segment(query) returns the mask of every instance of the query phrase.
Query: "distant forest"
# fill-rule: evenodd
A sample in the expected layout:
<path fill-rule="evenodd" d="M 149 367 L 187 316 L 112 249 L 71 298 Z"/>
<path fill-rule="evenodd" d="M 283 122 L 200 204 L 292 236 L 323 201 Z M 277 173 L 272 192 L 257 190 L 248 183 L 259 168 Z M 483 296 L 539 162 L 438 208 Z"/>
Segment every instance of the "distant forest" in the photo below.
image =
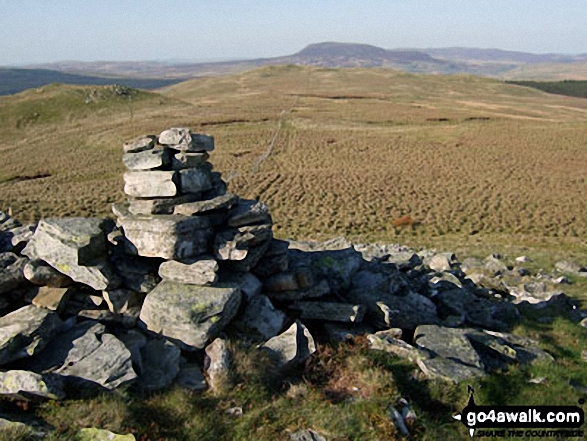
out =
<path fill-rule="evenodd" d="M 513 84 L 535 88 L 543 91 L 549 93 L 583 98 L 587 98 L 587 81 L 571 80 L 563 80 L 565 81 L 551 82 L 527 81 L 505 81 L 509 84 Z"/>
<path fill-rule="evenodd" d="M 35 88 L 54 83 L 58 83 L 82 85 L 107 85 L 118 84 L 133 88 L 148 89 L 154 89 L 184 81 L 183 79 L 176 79 L 170 80 L 160 79 L 116 78 L 96 77 L 71 74 L 45 69 L 22 69 L 0 68 L 0 95 L 7 95 L 17 93 L 30 88 Z"/>

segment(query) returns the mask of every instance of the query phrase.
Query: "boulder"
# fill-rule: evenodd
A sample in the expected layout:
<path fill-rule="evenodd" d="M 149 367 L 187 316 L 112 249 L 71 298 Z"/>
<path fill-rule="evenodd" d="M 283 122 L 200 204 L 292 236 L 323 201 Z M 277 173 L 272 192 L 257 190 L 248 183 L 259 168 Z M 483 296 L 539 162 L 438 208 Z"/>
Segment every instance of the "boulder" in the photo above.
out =
<path fill-rule="evenodd" d="M 208 376 L 211 389 L 216 392 L 220 392 L 228 390 L 233 387 L 233 383 L 231 371 L 231 355 L 226 345 L 226 341 L 220 338 L 216 338 L 211 344 L 207 346 L 205 352 L 208 360 L 206 372 Z"/>
<path fill-rule="evenodd" d="M 151 170 L 166 166 L 170 163 L 170 158 L 169 149 L 159 148 L 139 152 L 123 154 L 123 164 L 131 171 L 138 171 Z"/>
<path fill-rule="evenodd" d="M 341 303 L 313 301 L 298 301 L 288 307 L 297 312 L 300 319 L 343 322 L 360 323 L 363 319 L 366 308 L 362 305 L 357 305 Z"/>
<path fill-rule="evenodd" d="M 254 275 L 249 272 L 224 271 L 220 273 L 220 281 L 223 283 L 234 284 L 239 287 L 243 295 L 244 300 L 248 300 L 262 293 L 262 283 Z"/>
<path fill-rule="evenodd" d="M 18 256 L 11 252 L 0 253 L 0 295 L 9 293 L 26 281 L 25 277 L 23 272 L 27 262 L 27 259 Z"/>
<path fill-rule="evenodd" d="M 72 284 L 71 278 L 61 273 L 42 260 L 38 259 L 36 260 L 31 260 L 26 263 L 23 269 L 24 277 L 30 282 L 36 285 L 53 287 L 56 288 L 61 288 L 66 287 Z"/>
<path fill-rule="evenodd" d="M 158 138 L 160 144 L 166 145 L 176 150 L 191 152 L 208 152 L 214 150 L 214 138 L 207 135 L 193 133 L 189 128 L 172 128 L 162 132 Z"/>
<path fill-rule="evenodd" d="M 75 439 L 79 441 L 134 441 L 136 440 L 135 436 L 131 434 L 123 435 L 117 434 L 110 431 L 104 429 L 94 428 L 82 428 L 77 434 Z"/>
<path fill-rule="evenodd" d="M 63 382 L 60 376 L 50 374 L 42 375 L 23 370 L 12 370 L 4 372 L 0 372 L 0 396 L 4 398 L 10 398 L 20 400 L 36 400 L 40 399 L 55 400 L 59 400 L 65 398 L 65 394 L 63 390 Z"/>
<path fill-rule="evenodd" d="M 442 357 L 472 367 L 479 369 L 483 369 L 484 365 L 478 354 L 467 338 L 463 330 L 454 328 L 449 328 L 433 325 L 423 325 L 417 327 L 414 334 L 414 340 L 417 346 L 431 352 L 434 357 Z"/>
<path fill-rule="evenodd" d="M 366 303 L 367 307 L 376 313 L 378 320 L 383 328 L 396 327 L 404 329 L 414 329 L 418 326 L 424 324 L 437 324 L 440 322 L 435 304 L 429 298 L 417 293 L 411 292 L 404 296 L 386 296 L 374 306 L 378 309 L 374 309 L 373 303 Z"/>
<path fill-rule="evenodd" d="M 180 371 L 180 362 L 181 352 L 179 348 L 173 343 L 163 339 L 151 340 L 140 349 L 141 363 L 142 367 L 138 384 L 143 389 L 149 391 L 161 390 L 171 385 Z"/>
<path fill-rule="evenodd" d="M 97 290 L 101 290 L 118 286 L 121 281 L 114 273 L 106 260 L 106 238 L 104 230 L 107 226 L 107 220 L 93 218 L 65 218 L 61 219 L 47 219 L 40 221 L 36 231 L 23 253 L 33 259 L 42 259 L 61 273 L 67 275 L 74 281 L 85 284 Z"/>
<path fill-rule="evenodd" d="M 316 349 L 313 337 L 308 330 L 300 321 L 296 321 L 284 332 L 272 338 L 262 345 L 261 349 L 268 352 L 275 365 L 278 369 L 285 370 L 295 367 L 305 361 Z"/>
<path fill-rule="evenodd" d="M 212 182 L 209 168 L 204 167 L 199 167 L 195 168 L 190 168 L 182 169 L 177 172 L 179 176 L 180 188 L 182 193 L 195 193 L 199 194 L 208 190 L 212 189 Z"/>
<path fill-rule="evenodd" d="M 176 171 L 132 171 L 124 173 L 124 183 L 125 181 L 124 192 L 130 196 L 140 198 L 172 197 L 178 194 L 179 177 Z"/>
<path fill-rule="evenodd" d="M 203 349 L 209 340 L 217 336 L 236 314 L 240 306 L 241 300 L 241 291 L 236 285 L 232 284 L 221 285 L 213 287 L 183 284 L 175 282 L 163 281 L 152 291 L 147 295 L 140 314 L 140 318 L 150 331 L 161 334 L 179 344 L 182 349 L 189 350 Z"/>
<path fill-rule="evenodd" d="M 379 333 L 366 335 L 370 349 L 384 351 L 393 354 L 399 357 L 407 359 L 412 362 L 416 362 L 419 359 L 424 359 L 429 358 L 428 354 L 424 351 L 407 343 L 400 339 L 389 336 L 377 335 Z"/>
<path fill-rule="evenodd" d="M 154 148 L 156 140 L 155 136 L 149 135 L 145 136 L 141 136 L 134 139 L 128 141 L 123 144 L 123 149 L 124 153 L 135 153 L 149 150 Z"/>
<path fill-rule="evenodd" d="M 180 170 L 185 168 L 189 168 L 196 167 L 203 165 L 209 158 L 209 154 L 205 152 L 199 153 L 183 152 L 179 152 L 170 157 L 171 161 L 170 168 L 174 170 Z"/>
<path fill-rule="evenodd" d="M 437 254 L 432 257 L 428 263 L 428 266 L 434 271 L 438 272 L 442 272 L 447 271 L 451 269 L 451 261 L 447 255 L 443 254 Z"/>
<path fill-rule="evenodd" d="M 208 285 L 212 284 L 218 280 L 217 272 L 219 267 L 216 261 L 211 256 L 201 256 L 196 258 L 180 261 L 169 260 L 161 264 L 159 268 L 159 274 L 162 279 L 181 283 L 199 285 Z"/>
<path fill-rule="evenodd" d="M 417 363 L 421 370 L 428 378 L 435 379 L 441 379 L 448 382 L 456 383 L 474 378 L 482 377 L 486 375 L 484 371 L 478 368 L 453 361 L 453 360 L 441 357 L 436 357 L 434 358 L 418 359 Z"/>
<path fill-rule="evenodd" d="M 235 325 L 249 336 L 253 336 L 262 340 L 267 340 L 277 335 L 283 328 L 287 318 L 285 314 L 274 307 L 269 298 L 263 295 L 256 295 L 249 299 L 243 312 L 235 323 Z"/>
<path fill-rule="evenodd" d="M 228 260 L 233 260 L 237 261 L 244 260 L 252 249 L 258 245 L 265 244 L 265 252 L 269 245 L 269 242 L 272 238 L 272 226 L 269 224 L 254 226 L 248 226 L 223 230 L 217 233 L 214 239 L 214 245 L 215 257 L 221 261 Z M 262 257 L 260 255 L 256 262 Z"/>
<path fill-rule="evenodd" d="M 49 310 L 31 305 L 28 305 L 0 318 L 0 365 L 4 365 L 13 361 L 25 358 L 30 357 L 41 351 L 58 332 L 62 329 L 63 323 L 57 314 Z"/>

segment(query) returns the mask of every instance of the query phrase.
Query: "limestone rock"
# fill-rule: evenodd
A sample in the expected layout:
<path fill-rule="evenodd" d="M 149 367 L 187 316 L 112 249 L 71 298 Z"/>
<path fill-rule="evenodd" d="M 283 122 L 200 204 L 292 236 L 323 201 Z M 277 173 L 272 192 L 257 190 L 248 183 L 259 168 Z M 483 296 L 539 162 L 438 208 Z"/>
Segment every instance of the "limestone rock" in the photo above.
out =
<path fill-rule="evenodd" d="M 138 384 L 143 390 L 153 391 L 163 389 L 171 385 L 180 371 L 180 359 L 181 353 L 179 348 L 174 344 L 163 339 L 151 340 L 140 350 L 142 369 Z"/>
<path fill-rule="evenodd" d="M 106 259 L 106 237 L 103 230 L 106 224 L 105 220 L 93 218 L 65 218 L 61 219 L 47 219 L 40 221 L 34 236 L 22 253 L 34 259 L 42 259 L 60 272 L 68 276 L 74 281 L 85 284 L 99 290 L 117 286 L 121 282 L 111 269 Z"/>
<path fill-rule="evenodd" d="M 236 322 L 236 326 L 248 334 L 252 334 L 258 336 L 263 340 L 267 340 L 277 335 L 283 328 L 287 318 L 285 314 L 274 307 L 269 298 L 263 295 L 258 295 L 250 298 L 243 313 Z"/>
<path fill-rule="evenodd" d="M 16 360 L 29 357 L 41 351 L 48 343 L 62 328 L 62 322 L 57 314 L 44 308 L 38 308 L 32 305 L 21 308 L 5 316 L 0 318 L 0 366 Z"/>
<path fill-rule="evenodd" d="M 124 254 L 113 257 L 112 264 L 114 270 L 122 280 L 123 285 L 127 288 L 135 292 L 146 293 L 150 292 L 161 280 L 158 274 L 158 270 L 161 262 L 159 259 Z"/>
<path fill-rule="evenodd" d="M 23 272 L 26 265 L 27 259 L 22 258 L 11 252 L 7 252 L 3 253 L 0 253 L 0 295 L 8 293 L 19 286 L 26 280 Z"/>
<path fill-rule="evenodd" d="M 434 271 L 439 272 L 447 271 L 451 269 L 451 260 L 449 260 L 448 256 L 441 254 L 437 254 L 428 262 L 428 266 Z"/>
<path fill-rule="evenodd" d="M 289 307 L 293 310 L 299 312 L 299 318 L 303 319 L 329 321 L 358 323 L 362 321 L 365 313 L 365 307 L 361 305 L 357 305 L 341 303 L 313 301 L 301 301 L 294 303 Z"/>
<path fill-rule="evenodd" d="M 241 291 L 233 285 L 210 287 L 183 284 L 167 281 L 163 281 L 152 291 L 147 295 L 141 311 L 140 318 L 146 325 L 149 330 L 163 335 L 170 339 L 179 343 L 182 349 L 191 350 L 203 349 L 208 341 L 216 336 L 232 319 L 238 311 L 241 301 Z"/>
<path fill-rule="evenodd" d="M 218 270 L 218 264 L 214 259 L 208 256 L 203 256 L 191 259 L 180 262 L 172 260 L 164 262 L 159 268 L 159 274 L 162 279 L 181 283 L 199 285 L 207 285 L 212 284 L 218 280 L 217 272 Z"/>
<path fill-rule="evenodd" d="M 439 323 L 436 306 L 426 297 L 420 294 L 411 292 L 405 296 L 386 296 L 384 300 L 377 302 L 379 320 L 382 322 L 383 327 L 397 327 L 407 329 L 415 329 L 418 325 L 427 324 L 435 324 Z M 367 304 L 368 307 L 373 308 L 372 305 Z"/>
<path fill-rule="evenodd" d="M 177 172 L 179 177 L 180 187 L 182 193 L 201 193 L 211 189 L 212 187 L 212 182 L 210 172 L 206 167 L 198 167 L 196 168 L 190 168 L 182 169 Z"/>
<path fill-rule="evenodd" d="M 77 433 L 76 439 L 80 441 L 134 441 L 136 440 L 135 436 L 131 434 L 123 435 L 117 434 L 104 429 L 94 428 L 83 428 Z"/>
<path fill-rule="evenodd" d="M 262 290 L 262 283 L 254 275 L 249 272 L 225 271 L 220 274 L 220 281 L 223 283 L 233 284 L 239 287 L 243 295 L 244 300 L 248 300 L 260 294 Z"/>
<path fill-rule="evenodd" d="M 176 205 L 174 209 L 174 214 L 179 214 L 189 216 L 205 213 L 210 211 L 227 210 L 231 208 L 238 198 L 237 196 L 229 193 L 208 200 L 204 200 L 184 203 Z"/>
<path fill-rule="evenodd" d="M 74 384 L 78 381 L 94 383 L 107 389 L 113 389 L 121 385 L 135 380 L 137 376 L 133 369 L 132 364 L 131 354 L 124 344 L 113 335 L 105 332 L 105 326 L 89 321 L 80 324 L 60 335 L 49 344 L 33 366 L 33 370 L 38 372 L 59 374 Z"/>
<path fill-rule="evenodd" d="M 305 430 L 300 430 L 290 434 L 289 436 L 291 441 L 327 441 L 325 437 L 314 431 L 309 429 L 303 429 Z"/>
<path fill-rule="evenodd" d="M 258 277 L 265 279 L 272 275 L 282 272 L 288 271 L 289 264 L 287 252 L 288 252 L 289 242 L 273 238 L 267 250 L 256 266 L 253 270 Z"/>
<path fill-rule="evenodd" d="M 71 278 L 61 273 L 54 268 L 47 264 L 42 260 L 29 260 L 24 267 L 23 272 L 26 279 L 30 282 L 36 285 L 46 286 L 58 288 L 66 287 L 72 284 Z"/>
<path fill-rule="evenodd" d="M 123 163 L 130 171 L 140 171 L 156 169 L 160 167 L 164 167 L 170 163 L 170 159 L 169 150 L 164 148 L 157 148 L 159 149 L 154 149 L 131 153 L 126 153 L 123 157 Z"/>
<path fill-rule="evenodd" d="M 125 313 L 129 308 L 136 307 L 140 307 L 144 298 L 144 294 L 140 294 L 127 289 L 118 289 L 114 290 L 103 291 L 103 297 L 107 304 L 110 312 L 115 313 Z"/>
<path fill-rule="evenodd" d="M 220 338 L 216 338 L 211 344 L 207 346 L 205 351 L 209 361 L 209 364 L 206 371 L 209 379 L 210 385 L 213 391 L 219 392 L 228 390 L 232 388 L 233 384 L 231 376 L 231 355 L 226 345 L 226 341 Z"/>
<path fill-rule="evenodd" d="M 169 198 L 128 198 L 129 203 L 128 210 L 131 214 L 140 215 L 163 214 L 174 214 L 175 206 L 201 200 L 201 195 L 198 193 L 188 193 L 190 194 L 181 195 Z"/>
<path fill-rule="evenodd" d="M 236 261 L 245 259 L 252 248 L 263 243 L 266 243 L 265 251 L 268 247 L 272 236 L 271 224 L 263 224 L 265 225 L 251 226 L 224 230 L 217 233 L 214 239 L 214 244 L 215 256 L 220 260 L 232 260 Z"/>
<path fill-rule="evenodd" d="M 178 186 L 179 178 L 176 171 L 132 171 L 124 173 L 124 180 L 125 184 L 124 191 L 127 195 L 139 198 L 172 197 L 178 194 Z"/>
<path fill-rule="evenodd" d="M 149 135 L 147 136 L 141 136 L 126 142 L 123 145 L 123 149 L 124 153 L 135 153 L 152 149 L 154 148 L 156 140 L 154 136 Z"/>
<path fill-rule="evenodd" d="M 59 400 L 65 398 L 62 379 L 58 376 L 52 375 L 42 375 L 23 370 L 12 370 L 4 372 L 0 372 L 0 396 L 5 397 L 28 400 L 31 399 L 46 399 Z"/>
<path fill-rule="evenodd" d="M 235 207 L 231 211 L 229 215 L 228 224 L 231 227 L 238 227 L 260 223 L 266 223 L 269 215 L 269 210 L 266 204 L 255 200 L 243 200 L 241 199 Z"/>
<path fill-rule="evenodd" d="M 453 360 L 441 357 L 435 357 L 437 358 L 418 359 L 417 364 L 425 375 L 430 378 L 438 378 L 450 382 L 456 383 L 478 377 L 482 377 L 486 375 L 484 371 L 478 368 L 453 361 Z"/>
<path fill-rule="evenodd" d="M 291 327 L 281 334 L 271 339 L 261 346 L 261 349 L 268 351 L 277 368 L 284 370 L 295 367 L 307 359 L 316 349 L 313 337 L 308 330 L 300 321 L 296 321 Z"/>
<path fill-rule="evenodd" d="M 315 285 L 303 290 L 290 290 L 278 292 L 269 292 L 267 293 L 270 298 L 277 301 L 283 301 L 287 302 L 299 300 L 312 299 L 320 298 L 329 295 L 331 291 L 329 284 L 327 280 L 322 280 Z"/>
<path fill-rule="evenodd" d="M 484 366 L 481 359 L 461 329 L 448 328 L 432 325 L 423 325 L 417 327 L 414 336 L 415 343 L 420 347 L 431 351 L 434 355 L 446 358 L 482 370 Z"/>
<path fill-rule="evenodd" d="M 162 132 L 159 136 L 159 142 L 162 144 L 167 145 L 177 150 L 192 152 L 208 152 L 214 150 L 214 138 L 210 136 L 201 134 L 192 133 L 189 128 L 172 128 Z"/>
<path fill-rule="evenodd" d="M 183 152 L 179 152 L 172 156 L 170 165 L 171 169 L 176 170 L 180 170 L 186 168 L 198 167 L 205 163 L 209 158 L 209 154 L 205 152 L 199 153 Z"/>
<path fill-rule="evenodd" d="M 565 261 L 560 261 L 555 264 L 555 268 L 559 271 L 564 273 L 575 274 L 585 273 L 587 276 L 587 268 L 583 267 L 575 262 Z"/>
<path fill-rule="evenodd" d="M 411 345 L 400 339 L 387 336 L 383 336 L 375 334 L 366 335 L 371 349 L 385 351 L 406 359 L 415 363 L 418 359 L 425 359 L 430 357 L 425 352 Z"/>
<path fill-rule="evenodd" d="M 142 216 L 129 214 L 123 217 L 119 217 L 119 221 L 123 227 L 130 251 L 144 257 L 158 257 L 166 259 L 182 260 L 199 255 L 206 252 L 208 247 L 208 242 L 212 234 L 209 218 L 197 216 L 190 217 L 173 215 L 164 215 Z"/>

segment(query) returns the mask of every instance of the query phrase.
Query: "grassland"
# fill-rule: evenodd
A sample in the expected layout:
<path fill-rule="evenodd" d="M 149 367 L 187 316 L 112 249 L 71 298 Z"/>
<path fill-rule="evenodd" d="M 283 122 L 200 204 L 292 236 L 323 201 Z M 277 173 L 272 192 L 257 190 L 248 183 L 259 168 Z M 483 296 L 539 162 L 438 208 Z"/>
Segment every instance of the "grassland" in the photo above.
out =
<path fill-rule="evenodd" d="M 550 268 L 557 259 L 566 258 L 585 264 L 587 225 L 587 100 L 548 94 L 530 88 L 469 76 L 420 76 L 375 69 L 324 69 L 288 66 L 266 68 L 226 77 L 194 80 L 151 93 L 137 92 L 120 93 L 109 87 L 49 86 L 0 99 L 0 207 L 11 207 L 18 218 L 30 221 L 49 216 L 108 215 L 110 202 L 123 201 L 121 143 L 142 133 L 155 133 L 172 126 L 188 126 L 215 136 L 218 147 L 210 159 L 229 182 L 230 190 L 246 197 L 259 197 L 270 205 L 278 237 L 323 239 L 342 234 L 358 241 L 396 242 L 455 251 L 462 257 L 500 251 L 509 259 L 524 253 L 534 258 L 533 269 Z M 176 390 L 140 399 L 132 393 L 40 406 L 35 412 L 60 430 L 65 440 L 80 426 L 94 424 L 98 415 L 102 426 L 115 431 L 141 433 L 144 439 L 279 439 L 295 428 L 312 427 L 336 439 L 394 439 L 395 432 L 387 418 L 386 407 L 401 395 L 410 399 L 421 418 L 413 433 L 421 440 L 462 439 L 469 435 L 449 416 L 463 409 L 467 399 L 466 386 L 413 382 L 412 367 L 391 356 L 369 352 L 359 340 L 354 347 L 323 347 L 302 373 L 285 383 L 264 385 L 265 373 L 254 356 L 234 342 L 240 386 L 223 396 L 195 395 Z M 581 351 L 587 344 L 585 332 L 561 313 L 552 325 L 528 320 L 515 331 L 536 338 L 559 359 L 557 364 L 514 370 L 475 383 L 478 402 L 497 404 L 574 404 L 581 395 L 568 382 L 587 384 Z M 222 411 L 234 406 L 244 407 L 246 416 L 237 420 Z M 572 295 L 585 299 L 585 284 L 578 281 L 568 289 Z M 547 383 L 536 385 L 527 382 L 535 377 L 548 377 Z"/>

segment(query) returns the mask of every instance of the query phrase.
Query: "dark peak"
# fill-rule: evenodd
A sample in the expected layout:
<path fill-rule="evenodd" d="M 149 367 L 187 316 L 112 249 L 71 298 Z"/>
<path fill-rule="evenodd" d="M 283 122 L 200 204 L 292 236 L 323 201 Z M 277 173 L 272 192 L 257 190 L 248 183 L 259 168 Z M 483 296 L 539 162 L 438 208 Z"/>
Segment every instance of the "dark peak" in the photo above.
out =
<path fill-rule="evenodd" d="M 359 57 L 361 58 L 377 56 L 378 57 L 386 57 L 388 51 L 382 48 L 366 44 L 342 43 L 330 42 L 311 44 L 307 46 L 295 55 L 304 56 L 320 57 L 325 56 Z"/>

